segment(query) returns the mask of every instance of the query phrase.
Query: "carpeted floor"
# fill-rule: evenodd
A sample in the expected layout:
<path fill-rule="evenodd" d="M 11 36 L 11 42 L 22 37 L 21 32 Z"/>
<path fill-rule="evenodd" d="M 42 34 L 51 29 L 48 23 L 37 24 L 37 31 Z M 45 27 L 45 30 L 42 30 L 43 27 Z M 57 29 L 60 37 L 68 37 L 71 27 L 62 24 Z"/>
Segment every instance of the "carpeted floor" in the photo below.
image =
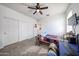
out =
<path fill-rule="evenodd" d="M 47 45 L 43 45 L 43 44 L 39 46 L 37 45 L 35 45 L 35 39 L 33 38 L 31 39 L 29 39 L 15 43 L 7 46 L 2 49 L 0 49 L 0 56 L 47 56 L 48 48 L 48 46 Z"/>

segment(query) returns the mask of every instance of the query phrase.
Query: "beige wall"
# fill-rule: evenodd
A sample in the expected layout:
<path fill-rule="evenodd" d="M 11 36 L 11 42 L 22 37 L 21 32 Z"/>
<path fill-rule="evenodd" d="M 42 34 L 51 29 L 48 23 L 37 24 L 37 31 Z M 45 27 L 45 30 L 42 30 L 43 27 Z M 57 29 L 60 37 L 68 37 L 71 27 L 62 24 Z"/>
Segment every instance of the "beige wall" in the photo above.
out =
<path fill-rule="evenodd" d="M 60 14 L 53 16 L 49 16 L 46 18 L 40 20 L 39 23 L 40 23 L 42 28 L 41 33 L 43 35 L 49 34 L 58 35 L 60 36 L 65 33 L 65 18 L 64 14 Z"/>

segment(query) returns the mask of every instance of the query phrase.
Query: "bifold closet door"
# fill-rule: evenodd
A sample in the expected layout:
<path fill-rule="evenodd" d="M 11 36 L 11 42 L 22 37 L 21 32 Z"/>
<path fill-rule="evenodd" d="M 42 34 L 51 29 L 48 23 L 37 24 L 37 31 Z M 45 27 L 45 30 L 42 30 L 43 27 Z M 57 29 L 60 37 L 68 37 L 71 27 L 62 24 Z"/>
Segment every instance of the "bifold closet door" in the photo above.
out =
<path fill-rule="evenodd" d="M 20 41 L 28 39 L 33 38 L 33 23 L 21 21 L 19 23 L 19 34 L 20 34 L 19 36 L 20 38 L 19 37 Z"/>
<path fill-rule="evenodd" d="M 3 34 L 3 45 L 5 46 L 11 44 L 12 44 L 18 41 L 18 21 L 16 20 L 14 20 L 10 18 L 4 18 L 2 22 L 3 22 L 2 26 Z"/>
<path fill-rule="evenodd" d="M 19 32 L 20 36 L 19 34 L 20 39 L 19 37 L 20 40 L 18 41 L 21 41 L 27 39 L 27 34 L 28 36 L 27 32 L 27 28 L 29 28 L 27 24 L 27 22 L 21 21 L 19 23 Z"/>
<path fill-rule="evenodd" d="M 0 48 L 2 48 L 2 20 L 0 18 Z"/>

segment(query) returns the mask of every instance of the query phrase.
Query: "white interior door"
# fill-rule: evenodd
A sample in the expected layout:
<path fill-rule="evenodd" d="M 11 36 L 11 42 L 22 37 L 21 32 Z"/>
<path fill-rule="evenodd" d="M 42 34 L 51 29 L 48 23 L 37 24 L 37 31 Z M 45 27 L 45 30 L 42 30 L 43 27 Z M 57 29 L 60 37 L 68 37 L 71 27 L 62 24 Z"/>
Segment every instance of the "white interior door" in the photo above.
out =
<path fill-rule="evenodd" d="M 3 42 L 4 46 L 14 43 L 18 41 L 18 21 L 9 19 L 5 19 L 4 17 L 3 22 L 2 28 L 3 30 Z"/>

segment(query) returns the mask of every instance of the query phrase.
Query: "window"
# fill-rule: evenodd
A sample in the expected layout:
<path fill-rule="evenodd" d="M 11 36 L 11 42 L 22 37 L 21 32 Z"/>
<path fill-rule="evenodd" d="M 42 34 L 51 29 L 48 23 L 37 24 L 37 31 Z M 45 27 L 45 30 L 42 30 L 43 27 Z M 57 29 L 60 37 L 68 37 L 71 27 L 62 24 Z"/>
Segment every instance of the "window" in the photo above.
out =
<path fill-rule="evenodd" d="M 67 20 L 67 32 L 72 31 L 73 31 L 73 30 L 72 26 L 68 25 L 68 20 L 73 14 L 72 15 L 72 10 L 68 13 Z"/>

